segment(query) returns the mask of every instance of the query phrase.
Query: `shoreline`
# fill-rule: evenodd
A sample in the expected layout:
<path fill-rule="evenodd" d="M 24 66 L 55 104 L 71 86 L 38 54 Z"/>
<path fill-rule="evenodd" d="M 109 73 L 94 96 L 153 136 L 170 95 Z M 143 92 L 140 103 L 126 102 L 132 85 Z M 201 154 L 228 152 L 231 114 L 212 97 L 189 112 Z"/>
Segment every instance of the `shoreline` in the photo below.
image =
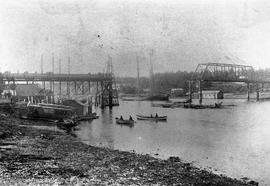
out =
<path fill-rule="evenodd" d="M 79 141 L 79 139 L 69 134 L 58 131 L 37 128 L 32 126 L 42 125 L 54 126 L 45 122 L 21 120 L 10 115 L 1 114 L 0 125 L 0 160 L 0 171 L 1 175 L 0 182 L 1 185 L 51 185 L 55 184 L 66 185 L 165 185 L 258 185 L 258 182 L 247 180 L 239 180 L 227 177 L 223 175 L 218 175 L 206 170 L 196 167 L 190 163 L 183 162 L 179 157 L 171 157 L 166 160 L 156 158 L 149 155 L 145 155 L 129 152 L 87 145 Z"/>

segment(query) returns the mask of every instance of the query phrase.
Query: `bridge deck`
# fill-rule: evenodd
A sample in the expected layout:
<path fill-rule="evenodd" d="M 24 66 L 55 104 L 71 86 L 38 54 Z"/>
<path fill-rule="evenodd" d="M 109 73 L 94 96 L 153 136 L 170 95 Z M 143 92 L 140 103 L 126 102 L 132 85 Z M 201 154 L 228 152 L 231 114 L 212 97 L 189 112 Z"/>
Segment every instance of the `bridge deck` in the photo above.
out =
<path fill-rule="evenodd" d="M 240 79 L 234 79 L 236 80 L 232 79 L 204 79 L 201 81 L 205 81 L 218 82 L 228 82 L 243 83 L 267 83 L 265 84 L 270 83 L 270 80 L 256 80 Z"/>
<path fill-rule="evenodd" d="M 12 73 L 10 74 L 2 74 L 4 82 L 5 81 L 90 81 L 94 82 L 99 81 L 110 81 L 113 79 L 112 78 L 111 74 L 66 74 L 58 74 L 48 73 L 44 74 L 30 73 L 25 74 L 27 73 L 20 74 L 16 73 Z"/>

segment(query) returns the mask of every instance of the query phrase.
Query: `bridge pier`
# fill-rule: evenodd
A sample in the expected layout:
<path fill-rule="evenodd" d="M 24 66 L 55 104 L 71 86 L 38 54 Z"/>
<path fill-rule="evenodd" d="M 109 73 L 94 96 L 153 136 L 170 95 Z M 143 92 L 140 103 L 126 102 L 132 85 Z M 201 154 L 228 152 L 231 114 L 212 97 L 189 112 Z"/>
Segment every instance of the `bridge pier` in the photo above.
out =
<path fill-rule="evenodd" d="M 42 81 L 42 86 L 44 90 L 45 88 L 45 81 Z"/>
<path fill-rule="evenodd" d="M 113 93 L 112 82 L 109 82 L 109 108 L 112 108 L 113 106 Z"/>
<path fill-rule="evenodd" d="M 98 106 L 99 102 L 98 95 L 99 90 L 98 92 L 98 82 L 96 82 L 96 91 L 95 102 L 95 106 Z"/>
<path fill-rule="evenodd" d="M 70 83 L 71 82 L 67 81 L 67 88 L 66 86 L 67 90 L 66 89 L 67 92 L 67 96 L 70 97 Z"/>
<path fill-rule="evenodd" d="M 61 82 L 61 81 L 59 81 L 59 91 L 60 99 L 62 95 Z"/>
<path fill-rule="evenodd" d="M 247 83 L 247 99 L 249 102 L 250 98 L 250 85 L 251 84 Z"/>
<path fill-rule="evenodd" d="M 74 81 L 74 85 L 75 95 L 77 95 L 77 83 L 78 82 Z"/>
<path fill-rule="evenodd" d="M 89 95 L 91 94 L 91 85 L 90 81 L 88 81 L 88 85 Z"/>
<path fill-rule="evenodd" d="M 82 81 L 82 93 L 84 96 L 85 92 L 84 81 Z"/>
<path fill-rule="evenodd" d="M 256 99 L 258 102 L 260 98 L 259 93 L 259 83 L 257 81 L 256 86 Z"/>
<path fill-rule="evenodd" d="M 189 85 L 189 101 L 190 105 L 192 102 L 192 94 L 191 85 L 191 81 L 188 81 Z"/>
<path fill-rule="evenodd" d="M 201 81 L 198 81 L 199 93 L 199 104 L 202 105 L 202 99 L 203 97 L 202 92 Z"/>
<path fill-rule="evenodd" d="M 104 98 L 104 85 L 102 80 L 101 83 L 101 108 L 103 109 L 105 107 Z"/>

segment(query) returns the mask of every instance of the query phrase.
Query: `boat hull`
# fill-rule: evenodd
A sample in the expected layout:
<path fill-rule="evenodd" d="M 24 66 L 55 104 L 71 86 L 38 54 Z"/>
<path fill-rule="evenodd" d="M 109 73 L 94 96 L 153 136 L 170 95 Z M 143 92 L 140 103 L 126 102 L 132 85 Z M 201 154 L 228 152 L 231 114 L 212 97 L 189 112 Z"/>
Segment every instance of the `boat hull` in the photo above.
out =
<path fill-rule="evenodd" d="M 122 120 L 118 118 L 114 118 L 116 119 L 116 123 L 118 124 L 125 125 L 132 125 L 136 122 L 133 120 Z"/>
<path fill-rule="evenodd" d="M 143 120 L 158 121 L 166 121 L 167 120 L 167 116 L 152 117 L 150 116 L 137 115 L 137 119 L 139 120 Z"/>
<path fill-rule="evenodd" d="M 149 96 L 145 98 L 145 100 L 154 101 L 168 101 L 169 99 L 169 95 L 151 95 L 153 96 Z"/>

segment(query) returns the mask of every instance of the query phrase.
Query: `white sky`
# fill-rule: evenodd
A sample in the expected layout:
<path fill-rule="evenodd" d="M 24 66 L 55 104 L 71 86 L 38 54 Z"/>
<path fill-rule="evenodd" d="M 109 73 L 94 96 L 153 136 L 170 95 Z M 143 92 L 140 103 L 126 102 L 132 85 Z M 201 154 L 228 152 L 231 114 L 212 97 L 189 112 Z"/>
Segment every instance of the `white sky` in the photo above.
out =
<path fill-rule="evenodd" d="M 136 55 L 141 56 L 141 75 L 149 75 L 149 58 L 150 50 L 154 51 L 153 59 L 155 72 L 185 70 L 189 71 L 195 70 L 197 63 L 214 62 L 224 62 L 224 56 L 244 60 L 225 61 L 233 63 L 241 63 L 252 65 L 256 68 L 270 68 L 270 1 L 254 0 L 226 0 L 188 1 L 166 0 L 162 1 L 132 0 L 95 0 L 81 1 L 69 0 L 62 1 L 28 0 L 0 0 L 0 71 L 40 72 L 40 60 L 42 53 L 44 57 L 44 71 L 51 71 L 51 57 L 53 52 L 55 56 L 55 71 L 58 72 L 58 62 L 61 57 L 63 71 L 67 71 L 67 57 L 71 56 L 72 73 L 103 72 L 109 54 L 113 59 L 114 70 L 117 75 L 124 76 L 136 76 Z"/>

